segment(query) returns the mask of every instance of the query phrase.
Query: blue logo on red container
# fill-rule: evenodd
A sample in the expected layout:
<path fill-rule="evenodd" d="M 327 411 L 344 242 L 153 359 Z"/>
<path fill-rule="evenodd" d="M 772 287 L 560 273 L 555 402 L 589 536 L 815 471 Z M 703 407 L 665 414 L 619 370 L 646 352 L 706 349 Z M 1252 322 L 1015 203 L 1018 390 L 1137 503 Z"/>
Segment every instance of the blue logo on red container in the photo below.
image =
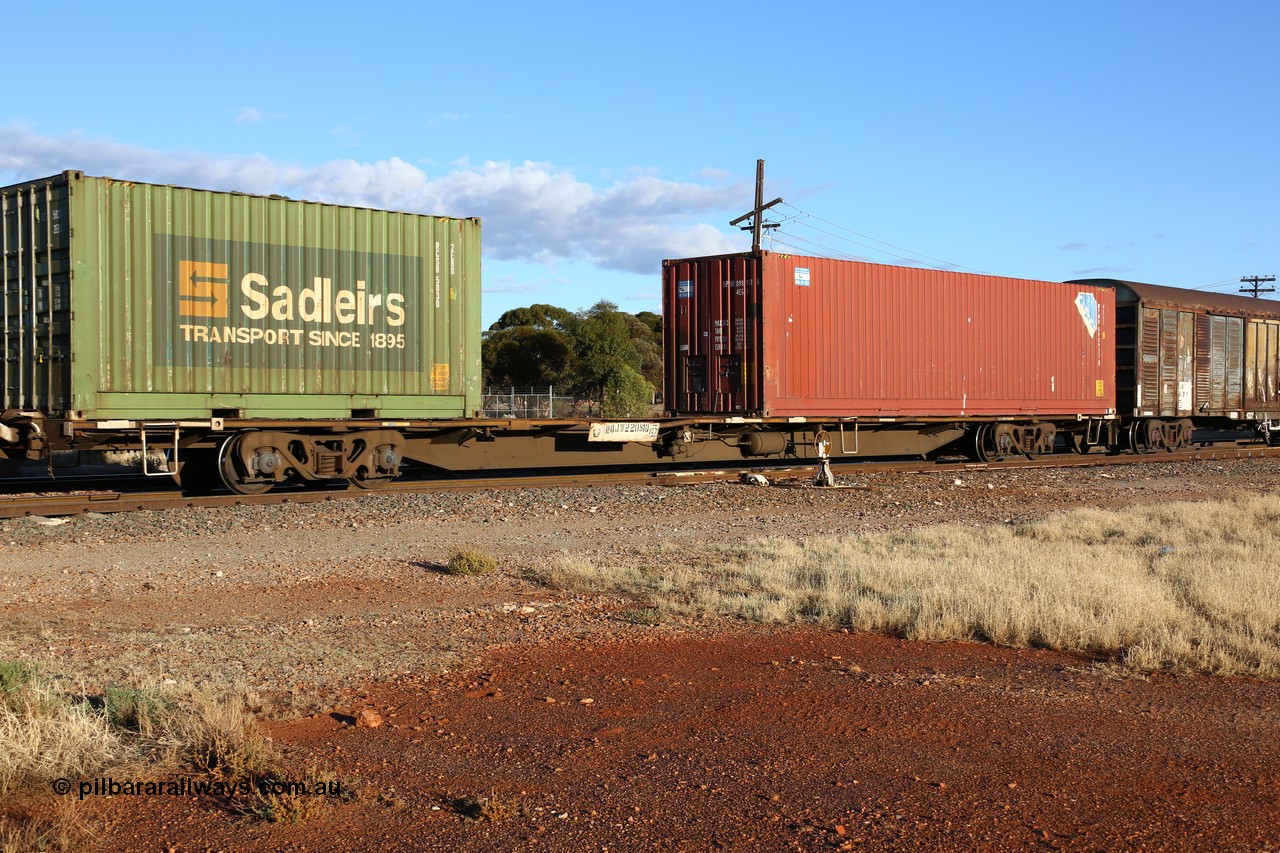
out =
<path fill-rule="evenodd" d="M 1090 337 L 1094 337 L 1098 329 L 1100 311 L 1098 302 L 1094 294 L 1086 292 L 1079 292 L 1075 300 L 1075 304 L 1088 332 Z"/>

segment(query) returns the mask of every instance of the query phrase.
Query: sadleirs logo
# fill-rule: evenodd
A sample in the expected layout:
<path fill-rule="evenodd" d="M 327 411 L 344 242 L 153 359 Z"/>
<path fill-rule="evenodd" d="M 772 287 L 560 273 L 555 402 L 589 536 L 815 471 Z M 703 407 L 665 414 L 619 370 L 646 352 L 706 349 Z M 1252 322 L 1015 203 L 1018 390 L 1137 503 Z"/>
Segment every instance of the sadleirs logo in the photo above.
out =
<path fill-rule="evenodd" d="M 159 233 L 153 242 L 154 308 L 158 352 L 168 352 L 171 364 L 187 367 L 211 365 L 282 365 L 291 371 L 313 363 L 304 350 L 351 351 L 346 363 L 404 372 L 423 372 L 422 329 L 437 312 L 415 313 L 426 285 L 431 256 L 235 241 Z M 441 270 L 438 287 L 451 295 L 457 284 L 453 265 Z M 431 376 L 433 387 L 455 387 L 457 379 L 444 372 Z M 441 243 L 437 251 L 447 264 L 454 247 Z M 264 348 L 278 348 L 279 357 L 259 357 Z"/>
<path fill-rule="evenodd" d="M 1075 300 L 1075 305 L 1091 338 L 1095 336 L 1099 326 L 1100 309 L 1098 301 L 1093 293 L 1085 292 L 1079 292 Z"/>
<path fill-rule="evenodd" d="M 227 318 L 229 314 L 229 270 L 227 264 L 186 260 L 179 260 L 178 265 L 178 290 L 179 300 L 178 311 L 180 315 L 197 318 Z"/>

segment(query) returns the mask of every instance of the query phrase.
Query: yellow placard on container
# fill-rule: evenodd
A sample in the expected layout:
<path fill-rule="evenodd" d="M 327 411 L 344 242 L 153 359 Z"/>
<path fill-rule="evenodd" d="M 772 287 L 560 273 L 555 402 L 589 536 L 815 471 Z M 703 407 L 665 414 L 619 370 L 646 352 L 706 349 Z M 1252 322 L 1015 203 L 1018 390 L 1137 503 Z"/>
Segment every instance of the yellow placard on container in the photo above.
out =
<path fill-rule="evenodd" d="M 1095 383 L 1095 397 L 1101 398 L 1105 396 L 1105 381 L 1099 378 Z"/>
<path fill-rule="evenodd" d="M 432 371 L 432 384 L 433 390 L 440 391 L 449 389 L 449 363 L 434 363 Z"/>

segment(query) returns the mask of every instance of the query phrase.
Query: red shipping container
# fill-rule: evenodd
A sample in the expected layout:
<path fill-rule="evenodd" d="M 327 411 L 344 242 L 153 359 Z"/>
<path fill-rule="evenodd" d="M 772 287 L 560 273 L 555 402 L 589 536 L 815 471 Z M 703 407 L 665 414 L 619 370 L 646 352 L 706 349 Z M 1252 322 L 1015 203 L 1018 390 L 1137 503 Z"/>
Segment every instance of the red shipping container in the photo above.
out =
<path fill-rule="evenodd" d="M 677 414 L 713 414 L 774 417 L 1050 417 L 1101 416 L 1115 413 L 1115 293 L 1107 286 L 1038 281 L 762 252 L 664 261 L 665 385 L 667 408 Z"/>

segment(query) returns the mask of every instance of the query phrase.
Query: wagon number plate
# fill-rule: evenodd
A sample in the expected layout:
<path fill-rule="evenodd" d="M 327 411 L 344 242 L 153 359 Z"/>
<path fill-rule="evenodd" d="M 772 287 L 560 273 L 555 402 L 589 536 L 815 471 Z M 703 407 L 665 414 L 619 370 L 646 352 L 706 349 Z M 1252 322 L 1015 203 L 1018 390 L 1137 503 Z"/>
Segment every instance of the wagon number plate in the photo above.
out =
<path fill-rule="evenodd" d="M 592 422 L 590 426 L 588 441 L 593 442 L 652 442 L 657 441 L 659 434 L 659 423 L 653 422 L 622 422 L 596 423 Z"/>

